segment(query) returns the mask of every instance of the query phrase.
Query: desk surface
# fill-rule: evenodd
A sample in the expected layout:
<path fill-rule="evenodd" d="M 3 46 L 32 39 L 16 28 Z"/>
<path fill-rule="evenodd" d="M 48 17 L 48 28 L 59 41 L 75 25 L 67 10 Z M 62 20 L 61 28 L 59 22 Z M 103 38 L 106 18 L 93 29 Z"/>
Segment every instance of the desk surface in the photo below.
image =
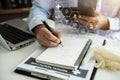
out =
<path fill-rule="evenodd" d="M 0 80 L 37 80 L 35 78 L 31 78 L 26 76 L 15 73 L 14 71 L 17 65 L 19 64 L 26 58 L 38 47 L 37 43 L 35 43 L 31 44 L 31 45 L 24 48 L 20 49 L 16 51 L 9 51 L 1 46 L 0 47 Z"/>
<path fill-rule="evenodd" d="M 35 50 L 39 47 L 38 43 L 36 42 L 32 44 L 31 45 L 24 48 L 20 49 L 16 51 L 9 51 L 1 46 L 0 47 L 0 80 L 39 80 L 34 78 L 29 77 L 19 74 L 15 73 L 14 70 L 15 70 L 17 65 L 19 64 L 25 59 Z M 120 78 L 120 70 L 119 72 L 107 70 L 98 69 L 98 71 L 97 72 L 94 80 L 119 80 Z M 105 38 L 96 35 L 94 34 L 85 34 L 87 35 L 83 35 L 79 36 L 81 37 L 85 36 L 83 37 L 88 38 L 94 39 L 93 40 L 94 43 L 97 39 L 97 42 L 100 41 L 101 41 Z M 119 45 L 117 44 L 119 43 L 112 43 L 112 45 L 113 45 L 120 46 L 120 42 Z"/>

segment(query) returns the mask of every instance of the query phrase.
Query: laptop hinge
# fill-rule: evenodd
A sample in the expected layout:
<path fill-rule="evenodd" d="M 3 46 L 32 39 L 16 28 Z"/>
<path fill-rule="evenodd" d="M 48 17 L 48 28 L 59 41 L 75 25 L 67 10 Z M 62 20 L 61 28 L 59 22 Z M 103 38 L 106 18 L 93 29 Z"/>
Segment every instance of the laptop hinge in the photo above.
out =
<path fill-rule="evenodd" d="M 7 43 L 1 35 L 0 33 L 0 44 L 9 50 L 11 50 Z"/>

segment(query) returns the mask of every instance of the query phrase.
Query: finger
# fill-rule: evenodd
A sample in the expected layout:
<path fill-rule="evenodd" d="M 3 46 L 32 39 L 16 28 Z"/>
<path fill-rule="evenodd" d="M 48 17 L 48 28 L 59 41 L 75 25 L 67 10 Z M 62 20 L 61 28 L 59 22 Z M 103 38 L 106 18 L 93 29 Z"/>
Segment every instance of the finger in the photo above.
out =
<path fill-rule="evenodd" d="M 78 15 L 78 18 L 83 20 L 88 21 L 89 18 L 90 20 L 90 17 L 82 15 Z"/>
<path fill-rule="evenodd" d="M 47 32 L 49 32 L 47 28 L 45 27 L 38 27 L 36 34 L 36 37 L 39 43 L 40 44 L 47 47 L 50 47 L 60 45 L 58 43 L 60 42 L 57 43 L 53 41 L 48 39 L 47 37 L 46 39 L 46 34 L 50 34 Z"/>
<path fill-rule="evenodd" d="M 54 31 L 56 34 L 58 38 L 62 43 L 63 39 L 62 41 L 62 35 L 59 31 L 55 30 Z"/>
<path fill-rule="evenodd" d="M 53 35 L 47 28 L 44 35 L 45 38 L 56 43 L 60 43 L 60 42 L 59 38 L 55 35 Z M 56 34 L 55 31 L 54 33 Z M 53 31 L 54 31 L 54 30 L 53 29 Z"/>
<path fill-rule="evenodd" d="M 85 26 L 88 26 L 88 22 L 82 19 L 78 19 L 79 23 L 80 23 Z"/>
<path fill-rule="evenodd" d="M 40 45 L 41 44 L 43 46 L 48 47 L 52 47 L 60 45 L 59 44 L 49 40 L 48 39 L 43 36 L 45 35 L 38 35 L 37 39 Z"/>
<path fill-rule="evenodd" d="M 88 27 L 91 29 L 95 30 L 96 28 L 96 24 L 92 23 L 91 24 L 90 22 Z"/>
<path fill-rule="evenodd" d="M 47 40 L 45 40 L 40 44 L 46 47 L 54 47 L 59 45 L 59 44 L 52 41 L 45 39 Z"/>
<path fill-rule="evenodd" d="M 97 16 L 101 14 L 97 11 L 95 11 L 95 16 Z"/>
<path fill-rule="evenodd" d="M 78 15 L 78 19 L 81 19 L 88 22 L 97 22 L 97 21 L 96 17 L 91 17 L 82 15 Z"/>
<path fill-rule="evenodd" d="M 79 19 L 79 22 L 83 25 L 91 29 L 95 30 L 96 28 L 97 23 L 89 22 L 87 22 L 84 20 Z"/>
<path fill-rule="evenodd" d="M 43 36 L 46 37 L 48 40 L 54 41 L 54 42 L 59 43 L 61 41 L 57 38 L 58 37 L 52 34 L 46 27 L 44 27 L 44 25 L 40 27 L 39 26 L 36 32 L 37 32 L 36 34 L 38 33 L 41 37 Z M 54 31 L 54 30 L 53 30 Z M 55 33 L 55 32 L 54 33 Z"/>

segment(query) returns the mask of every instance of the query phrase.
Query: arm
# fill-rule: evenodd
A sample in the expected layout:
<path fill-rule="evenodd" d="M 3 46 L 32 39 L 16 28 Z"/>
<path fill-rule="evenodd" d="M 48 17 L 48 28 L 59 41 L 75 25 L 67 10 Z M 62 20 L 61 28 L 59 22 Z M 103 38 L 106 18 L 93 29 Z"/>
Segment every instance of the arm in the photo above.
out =
<path fill-rule="evenodd" d="M 49 47 L 58 46 L 61 41 L 61 33 L 54 29 L 53 30 L 57 35 L 57 37 L 52 34 L 45 26 L 41 21 L 42 20 L 43 20 L 47 21 L 49 16 L 50 16 L 50 10 L 52 7 L 52 1 L 55 1 L 53 0 L 34 0 L 33 3 L 33 5 L 31 9 L 30 14 L 28 18 L 29 29 L 35 33 L 36 38 L 39 43 L 40 44 L 46 47 Z"/>
<path fill-rule="evenodd" d="M 38 25 L 42 24 L 41 20 L 47 20 L 50 14 L 51 4 L 51 0 L 34 0 L 33 3 L 33 5 L 30 11 L 30 13 L 28 19 L 29 29 L 31 30 Z"/>

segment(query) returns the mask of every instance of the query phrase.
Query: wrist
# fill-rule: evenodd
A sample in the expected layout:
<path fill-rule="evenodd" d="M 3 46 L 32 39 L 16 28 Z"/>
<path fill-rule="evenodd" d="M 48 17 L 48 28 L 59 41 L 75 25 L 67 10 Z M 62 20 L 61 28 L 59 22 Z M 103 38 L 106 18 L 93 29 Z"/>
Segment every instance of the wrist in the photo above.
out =
<path fill-rule="evenodd" d="M 110 28 L 110 23 L 108 18 L 105 19 L 107 20 L 105 20 L 103 25 L 101 27 L 102 30 L 109 30 Z"/>
<path fill-rule="evenodd" d="M 34 33 L 37 34 L 37 33 L 43 25 L 44 24 L 40 24 L 36 26 L 32 29 L 33 34 Z"/>

